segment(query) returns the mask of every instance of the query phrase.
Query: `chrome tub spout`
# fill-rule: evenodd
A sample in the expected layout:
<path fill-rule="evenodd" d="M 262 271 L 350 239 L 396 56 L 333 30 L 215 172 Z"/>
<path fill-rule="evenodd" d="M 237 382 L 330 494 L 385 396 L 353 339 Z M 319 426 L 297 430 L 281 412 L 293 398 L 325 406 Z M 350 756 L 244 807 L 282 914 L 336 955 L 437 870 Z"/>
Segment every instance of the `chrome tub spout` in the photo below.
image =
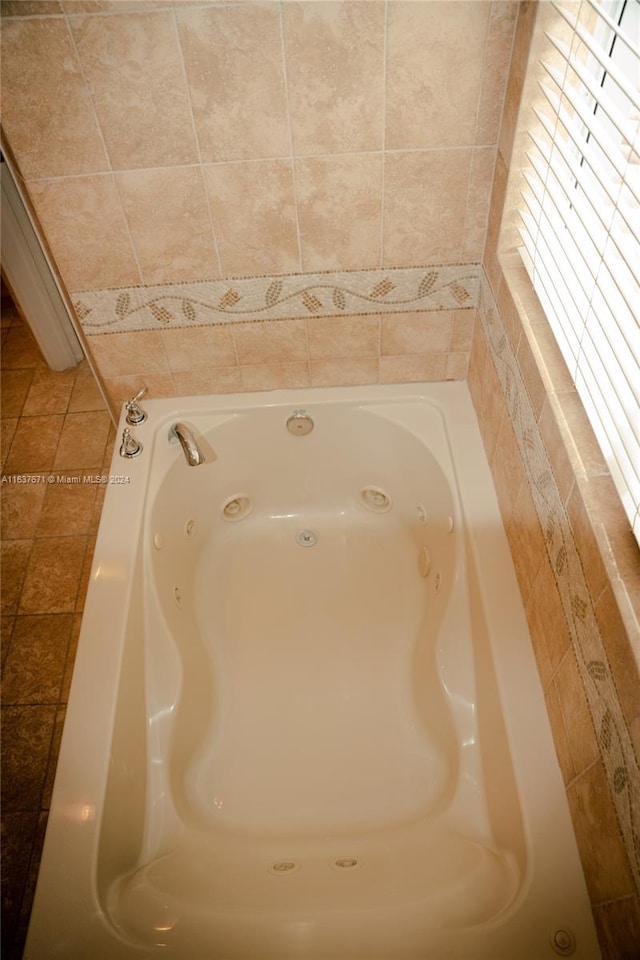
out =
<path fill-rule="evenodd" d="M 196 466 L 205 462 L 205 458 L 190 428 L 182 422 L 178 422 L 173 424 L 169 432 L 170 439 L 176 436 L 181 445 L 189 466 Z"/>

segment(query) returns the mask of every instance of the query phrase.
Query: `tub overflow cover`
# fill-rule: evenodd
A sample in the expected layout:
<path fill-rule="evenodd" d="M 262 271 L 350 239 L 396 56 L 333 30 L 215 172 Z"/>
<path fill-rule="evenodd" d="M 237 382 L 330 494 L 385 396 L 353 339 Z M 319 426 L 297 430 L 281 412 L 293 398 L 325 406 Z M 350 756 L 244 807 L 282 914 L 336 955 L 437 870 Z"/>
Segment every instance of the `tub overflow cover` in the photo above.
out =
<path fill-rule="evenodd" d="M 294 410 L 293 414 L 286 420 L 286 425 L 289 432 L 296 436 L 303 436 L 307 435 L 313 430 L 314 424 L 313 420 L 305 410 Z"/>

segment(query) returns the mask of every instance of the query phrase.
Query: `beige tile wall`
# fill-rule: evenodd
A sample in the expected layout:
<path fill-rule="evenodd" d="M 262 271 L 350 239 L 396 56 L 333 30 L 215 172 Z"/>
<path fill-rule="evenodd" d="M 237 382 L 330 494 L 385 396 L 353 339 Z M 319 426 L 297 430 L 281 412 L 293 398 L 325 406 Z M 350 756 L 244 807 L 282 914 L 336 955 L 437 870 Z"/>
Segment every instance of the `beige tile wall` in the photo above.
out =
<path fill-rule="evenodd" d="M 605 960 L 637 960 L 640 952 L 640 553 L 583 409 L 526 274 L 499 237 L 510 164 L 517 165 L 513 152 L 515 127 L 537 4 L 523 3 L 518 25 L 494 182 L 492 206 L 484 264 L 488 280 L 473 343 L 469 379 L 515 563 L 594 914 Z"/>
<path fill-rule="evenodd" d="M 466 376 L 476 309 L 461 309 L 409 314 L 367 315 L 348 317 L 314 317 L 266 322 L 231 323 L 206 327 L 124 333 L 91 337 L 92 350 L 110 396 L 118 403 L 133 395 L 141 383 L 141 368 L 145 369 L 144 382 L 154 396 L 190 395 L 200 393 L 220 393 L 293 387 L 427 380 L 460 379 Z"/>
<path fill-rule="evenodd" d="M 282 2 L 237 2 L 54 0 L 3 4 L 3 129 L 69 292 L 244 277 L 480 262 L 484 244 L 502 106 L 518 5 L 517 0 Z M 231 365 L 211 354 L 215 375 L 186 377 L 143 349 L 134 372 L 128 362 L 114 370 L 113 357 L 127 354 L 123 345 L 96 345 L 97 366 L 109 355 L 108 378 L 157 377 L 160 390 L 239 389 L 298 383 L 352 382 L 466 375 L 469 344 L 443 362 L 440 347 L 426 341 L 408 363 L 388 338 L 379 338 L 380 350 L 372 356 L 368 325 L 354 324 L 348 332 L 349 353 L 317 357 L 310 339 L 303 356 L 290 355 L 286 330 L 261 334 L 264 344 L 283 340 L 283 351 L 252 354 L 248 370 L 239 353 Z"/>

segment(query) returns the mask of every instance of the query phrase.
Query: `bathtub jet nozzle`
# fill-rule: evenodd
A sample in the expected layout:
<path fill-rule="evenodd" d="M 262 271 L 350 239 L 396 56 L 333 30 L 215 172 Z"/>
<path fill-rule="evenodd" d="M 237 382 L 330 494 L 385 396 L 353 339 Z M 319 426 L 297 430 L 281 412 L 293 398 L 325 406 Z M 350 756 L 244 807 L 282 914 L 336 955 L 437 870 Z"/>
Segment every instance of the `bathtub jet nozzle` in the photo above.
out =
<path fill-rule="evenodd" d="M 196 466 L 205 462 L 205 458 L 190 428 L 185 424 L 181 422 L 177 422 L 172 425 L 169 432 L 169 440 L 177 438 L 180 443 L 189 466 Z"/>

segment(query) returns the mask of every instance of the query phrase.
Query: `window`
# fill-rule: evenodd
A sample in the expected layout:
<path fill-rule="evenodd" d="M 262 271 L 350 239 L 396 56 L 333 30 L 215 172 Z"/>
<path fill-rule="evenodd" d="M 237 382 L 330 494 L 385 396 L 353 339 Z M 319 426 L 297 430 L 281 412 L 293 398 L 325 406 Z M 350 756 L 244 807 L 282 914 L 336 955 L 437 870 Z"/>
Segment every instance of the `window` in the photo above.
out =
<path fill-rule="evenodd" d="M 532 98 L 528 145 L 519 201 L 521 254 L 600 443 L 636 537 L 640 538 L 640 0 L 550 0 L 544 15 L 544 37 L 539 49 L 538 95 Z"/>

